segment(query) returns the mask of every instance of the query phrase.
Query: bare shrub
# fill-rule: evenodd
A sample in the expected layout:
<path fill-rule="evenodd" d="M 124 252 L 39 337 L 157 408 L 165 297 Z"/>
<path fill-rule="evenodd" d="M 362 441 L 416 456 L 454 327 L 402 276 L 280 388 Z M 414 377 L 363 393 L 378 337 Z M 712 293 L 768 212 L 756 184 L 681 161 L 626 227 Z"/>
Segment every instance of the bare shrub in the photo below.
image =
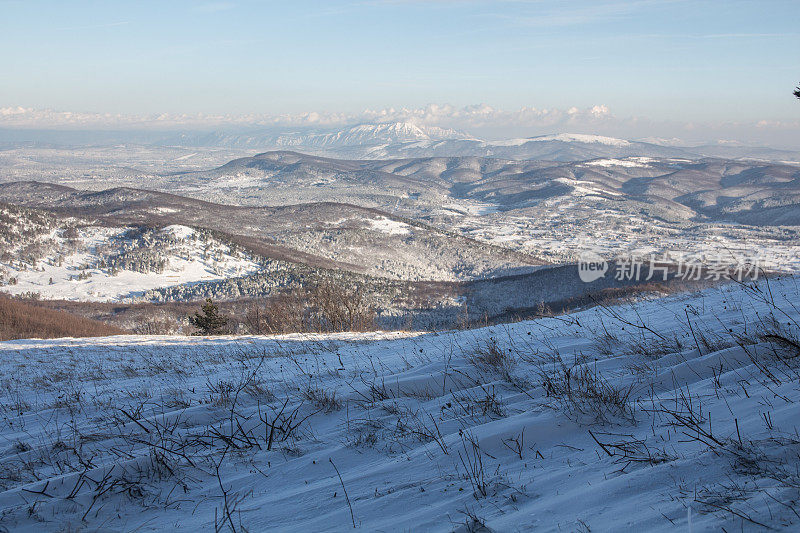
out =
<path fill-rule="evenodd" d="M 309 384 L 303 392 L 304 397 L 313 404 L 315 407 L 328 413 L 342 409 L 342 401 L 336 397 L 336 391 L 330 392 L 323 388 L 322 387 Z"/>
<path fill-rule="evenodd" d="M 626 389 L 615 386 L 607 380 L 595 370 L 585 365 L 567 366 L 562 362 L 553 366 L 551 370 L 541 370 L 539 375 L 547 396 L 557 399 L 567 413 L 578 418 L 582 416 L 590 416 L 593 422 L 602 423 L 610 422 L 615 418 L 622 418 L 633 422 L 635 414 L 630 398 L 633 386 Z"/>
<path fill-rule="evenodd" d="M 303 316 L 298 307 L 300 300 L 297 292 L 276 295 L 267 299 L 260 305 L 253 305 L 247 312 L 244 319 L 244 325 L 248 333 L 256 335 L 277 334 L 291 332 L 301 332 L 306 330 L 304 325 Z"/>
<path fill-rule="evenodd" d="M 170 317 L 163 313 L 155 313 L 151 316 L 147 316 L 137 323 L 134 329 L 135 334 L 148 335 L 174 335 L 180 331 L 181 325 L 178 321 Z"/>
<path fill-rule="evenodd" d="M 319 331 L 363 331 L 375 328 L 375 311 L 366 297 L 366 293 L 355 286 L 346 287 L 330 282 L 323 282 L 316 286 L 311 293 L 310 302 L 317 312 L 314 319 L 317 323 Z"/>
<path fill-rule="evenodd" d="M 503 417 L 507 414 L 506 409 L 503 404 L 502 398 L 497 394 L 494 386 L 485 388 L 481 387 L 484 393 L 484 395 L 478 399 L 477 404 L 481 409 L 483 415 L 492 415 L 496 417 Z"/>
<path fill-rule="evenodd" d="M 488 482 L 483 462 L 483 452 L 475 437 L 467 432 L 462 432 L 462 445 L 463 451 L 458 452 L 460 462 L 464 469 L 466 477 L 469 481 L 474 491 L 475 498 L 488 496 Z"/>
<path fill-rule="evenodd" d="M 259 305 L 253 306 L 246 314 L 244 324 L 250 334 L 276 334 L 296 332 L 321 332 L 366 331 L 375 330 L 377 313 L 366 292 L 356 285 L 347 286 L 329 281 L 323 281 L 311 287 L 299 289 L 271 297 Z"/>
<path fill-rule="evenodd" d="M 491 533 L 492 530 L 487 526 L 485 520 L 473 511 L 467 508 L 466 510 L 459 511 L 466 516 L 465 522 L 458 527 L 454 529 L 454 533 Z"/>
<path fill-rule="evenodd" d="M 508 414 L 502 398 L 497 392 L 494 385 L 486 386 L 481 384 L 478 388 L 471 390 L 468 389 L 459 394 L 454 394 L 452 399 L 456 406 L 458 406 L 463 414 L 474 418 L 478 416 L 488 416 L 494 419 L 503 418 Z"/>
<path fill-rule="evenodd" d="M 745 353 L 761 374 L 778 386 L 784 381 L 800 381 L 800 324 L 768 300 L 770 312 L 761 318 L 756 328 L 739 333 L 731 333 L 732 337 Z M 769 349 L 767 351 L 755 349 L 760 345 Z"/>
<path fill-rule="evenodd" d="M 400 437 L 409 435 L 414 437 L 423 442 L 435 442 L 444 455 L 449 455 L 449 449 L 444 436 L 435 417 L 426 411 L 421 412 L 397 405 L 397 417 L 398 415 L 396 426 L 394 430 L 395 436 Z"/>
<path fill-rule="evenodd" d="M 212 404 L 217 406 L 224 407 L 230 406 L 234 397 L 238 391 L 236 386 L 232 381 L 224 380 L 218 380 L 215 382 L 208 381 L 207 386 Z"/>
<path fill-rule="evenodd" d="M 759 335 L 761 339 L 772 344 L 774 348 L 773 352 L 779 360 L 786 362 L 792 360 L 800 362 L 800 337 L 790 324 L 785 324 L 779 321 L 773 315 L 764 325 Z"/>
<path fill-rule="evenodd" d="M 608 456 L 614 457 L 617 463 L 624 464 L 618 472 L 623 472 L 632 465 L 641 464 L 652 465 L 656 465 L 675 460 L 677 457 L 671 455 L 662 449 L 651 449 L 644 440 L 633 438 L 627 435 L 623 439 L 621 435 L 606 434 L 616 438 L 616 440 L 604 442 L 597 436 L 592 431 L 588 431 L 590 435 L 594 440 Z"/>
<path fill-rule="evenodd" d="M 470 359 L 473 364 L 480 367 L 488 369 L 493 369 L 499 371 L 507 371 L 512 365 L 512 359 L 509 351 L 502 348 L 494 337 L 491 337 L 485 344 L 477 346 L 473 354 Z"/>
<path fill-rule="evenodd" d="M 273 445 L 277 442 L 285 442 L 297 438 L 300 428 L 305 421 L 312 416 L 320 412 L 320 410 L 314 411 L 304 416 L 299 415 L 303 405 L 302 403 L 292 408 L 289 407 L 290 398 L 286 398 L 283 403 L 277 406 L 269 408 L 270 412 L 262 412 L 259 406 L 259 418 L 265 426 L 265 433 L 264 438 L 267 451 L 272 450 Z"/>
<path fill-rule="evenodd" d="M 614 355 L 616 351 L 620 349 L 624 344 L 617 334 L 606 331 L 594 337 L 593 348 L 600 354 L 609 356 Z"/>

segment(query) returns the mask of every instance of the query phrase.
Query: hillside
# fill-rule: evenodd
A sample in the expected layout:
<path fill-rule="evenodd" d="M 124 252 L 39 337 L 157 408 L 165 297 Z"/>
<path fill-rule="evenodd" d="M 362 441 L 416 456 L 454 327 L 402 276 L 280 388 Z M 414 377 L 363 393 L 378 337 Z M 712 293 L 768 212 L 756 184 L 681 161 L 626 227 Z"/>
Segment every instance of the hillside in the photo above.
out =
<path fill-rule="evenodd" d="M 45 211 L 0 204 L 0 288 L 9 293 L 39 298 L 106 301 L 136 298 L 148 290 L 184 283 L 196 283 L 250 274 L 264 270 L 262 259 L 229 242 L 223 242 L 208 232 L 179 225 L 172 225 L 154 228 L 150 227 L 110 226 L 91 219 L 61 216 Z"/>
<path fill-rule="evenodd" d="M 125 334 L 125 330 L 104 323 L 63 312 L 31 305 L 0 295 L 0 341 L 19 339 L 43 339 L 69 337 L 94 337 Z"/>
<path fill-rule="evenodd" d="M 174 224 L 211 229 L 269 259 L 399 280 L 428 281 L 461 281 L 514 274 L 539 263 L 573 263 L 586 248 L 600 250 L 607 257 L 676 254 L 695 257 L 757 257 L 766 269 L 797 270 L 800 238 L 800 182 L 798 165 L 736 160 L 628 157 L 562 162 L 536 160 L 526 161 L 475 157 L 372 160 L 346 160 L 280 151 L 239 158 L 213 169 L 114 179 L 121 187 L 97 191 L 81 190 L 53 183 L 21 182 L 0 184 L 0 201 L 57 210 L 64 215 L 92 214 L 110 225 L 149 225 L 163 227 Z M 616 146 L 628 141 L 598 137 L 577 137 L 592 146 Z M 575 143 L 574 136 L 556 136 L 560 142 Z M 64 182 L 97 183 L 73 178 Z"/>
<path fill-rule="evenodd" d="M 238 159 L 212 170 L 164 176 L 161 186 L 193 196 L 192 189 L 215 196 L 223 201 L 243 204 L 282 205 L 291 197 L 311 201 L 349 201 L 384 209 L 401 208 L 408 212 L 426 213 L 439 203 L 450 203 L 465 208 L 471 203 L 487 211 L 511 212 L 522 209 L 543 209 L 547 201 L 568 198 L 585 205 L 604 199 L 609 206 L 624 202 L 629 210 L 644 209 L 654 216 L 671 210 L 673 219 L 765 225 L 800 225 L 800 169 L 797 165 L 720 159 L 690 159 L 670 157 L 617 156 L 597 157 L 593 154 L 576 155 L 567 162 L 541 160 L 516 161 L 502 158 L 460 157 L 423 157 L 372 161 L 334 159 L 279 150 Z M 631 144 L 621 140 L 585 136 L 589 139 L 578 144 L 621 148 Z M 528 140 L 529 144 L 556 142 L 573 145 L 572 137 L 555 136 L 555 140 Z"/>
<path fill-rule="evenodd" d="M 797 279 L 786 278 L 752 285 L 730 285 L 693 294 L 588 310 L 576 314 L 481 329 L 437 334 L 379 333 L 237 338 L 124 337 L 61 341 L 8 341 L 0 344 L 6 382 L 2 404 L 9 406 L 0 422 L 6 448 L 0 456 L 3 525 L 17 531 L 80 527 L 151 531 L 168 524 L 177 531 L 232 527 L 251 530 L 298 528 L 321 531 L 368 530 L 486 531 L 527 530 L 795 530 L 800 521 L 795 510 L 800 494 L 796 407 L 799 397 Z"/>
<path fill-rule="evenodd" d="M 422 223 L 375 209 L 331 202 L 270 207 L 246 207 L 218 204 L 156 191 L 128 188 L 118 188 L 101 191 L 82 191 L 62 186 L 35 182 L 17 182 L 0 185 L 0 201 L 67 216 L 90 217 L 107 226 L 162 228 L 175 225 L 186 226 L 215 232 L 221 239 L 236 244 L 251 253 L 268 260 L 405 280 L 457 280 L 528 271 L 543 263 L 529 255 L 478 241 Z"/>
<path fill-rule="evenodd" d="M 800 167 L 796 165 L 734 160 L 633 157 L 604 158 L 565 162 L 535 160 L 527 161 L 471 157 L 447 158 L 442 157 L 378 160 L 341 160 L 281 151 L 238 159 L 213 170 L 163 177 L 157 186 L 193 196 L 246 205 L 282 205 L 291 201 L 347 201 L 448 229 L 474 239 L 532 255 L 552 263 L 574 261 L 580 251 L 592 246 L 610 255 L 683 253 L 697 255 L 757 255 L 772 268 L 796 269 L 796 243 L 800 242 Z M 600 141 L 590 145 L 607 146 Z"/>

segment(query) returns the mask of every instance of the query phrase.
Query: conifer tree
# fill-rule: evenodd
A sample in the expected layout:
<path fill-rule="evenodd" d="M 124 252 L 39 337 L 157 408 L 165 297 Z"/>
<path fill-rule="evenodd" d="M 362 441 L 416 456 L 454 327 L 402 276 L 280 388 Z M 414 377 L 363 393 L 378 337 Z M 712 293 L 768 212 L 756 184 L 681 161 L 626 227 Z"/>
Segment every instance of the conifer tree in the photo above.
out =
<path fill-rule="evenodd" d="M 201 313 L 197 313 L 193 316 L 189 317 L 190 323 L 198 329 L 197 335 L 217 335 L 224 334 L 228 319 L 220 313 L 217 305 L 209 298 L 207 298 L 201 309 Z"/>

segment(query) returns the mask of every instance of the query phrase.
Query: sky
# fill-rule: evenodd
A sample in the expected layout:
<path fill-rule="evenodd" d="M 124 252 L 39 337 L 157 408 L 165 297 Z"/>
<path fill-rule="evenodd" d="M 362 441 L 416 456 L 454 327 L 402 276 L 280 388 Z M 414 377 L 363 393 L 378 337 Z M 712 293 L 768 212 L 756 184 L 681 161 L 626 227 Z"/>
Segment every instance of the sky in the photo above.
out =
<path fill-rule="evenodd" d="M 186 120 L 246 121 L 281 116 L 288 122 L 311 114 L 359 121 L 366 109 L 387 116 L 398 110 L 458 110 L 491 109 L 478 127 L 498 135 L 567 127 L 633 137 L 682 135 L 721 136 L 726 132 L 800 143 L 800 102 L 790 94 L 800 80 L 800 0 L 594 0 L 590 1 L 488 0 L 171 1 L 0 1 L 0 127 L 92 124 L 159 116 L 166 122 Z M 447 119 L 421 119 L 448 125 Z"/>

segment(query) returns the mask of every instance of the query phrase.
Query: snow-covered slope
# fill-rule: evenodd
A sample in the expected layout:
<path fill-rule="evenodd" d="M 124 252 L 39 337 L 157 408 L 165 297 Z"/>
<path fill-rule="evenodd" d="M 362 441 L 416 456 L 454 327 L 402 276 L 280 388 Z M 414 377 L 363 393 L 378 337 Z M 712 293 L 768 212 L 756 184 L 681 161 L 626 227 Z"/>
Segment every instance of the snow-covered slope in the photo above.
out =
<path fill-rule="evenodd" d="M 527 142 L 546 142 L 550 141 L 582 143 L 587 144 L 599 144 L 611 146 L 628 146 L 632 143 L 626 140 L 611 137 L 595 135 L 563 133 L 561 134 L 556 134 L 533 137 L 525 140 Z"/>
<path fill-rule="evenodd" d="M 800 357 L 797 344 L 800 288 L 793 277 L 750 286 L 730 285 L 701 293 L 588 310 L 572 315 L 477 330 L 420 335 L 383 333 L 241 338 L 124 337 L 0 342 L 3 373 L 0 466 L 0 504 L 4 527 L 15 531 L 88 530 L 189 531 L 216 529 L 341 531 L 352 528 L 368 531 L 720 531 L 797 530 L 800 489 L 797 405 L 800 400 Z"/>
<path fill-rule="evenodd" d="M 9 217 L 0 224 L 0 229 L 14 232 L 9 239 L 0 234 L 4 252 L 0 259 L 0 290 L 12 294 L 54 299 L 90 301 L 120 301 L 137 297 L 152 289 L 199 282 L 218 280 L 255 273 L 261 269 L 257 259 L 214 238 L 208 233 L 180 225 L 174 225 L 152 230 L 89 225 L 76 219 L 50 219 L 38 212 L 27 212 L 6 208 L 0 210 L 0 216 Z"/>
<path fill-rule="evenodd" d="M 343 200 L 354 201 L 348 194 L 363 183 L 366 189 L 374 181 L 383 187 L 385 178 L 394 179 L 392 190 L 402 194 L 411 180 L 378 172 L 354 172 L 357 183 L 336 166 L 336 162 L 317 158 L 307 163 L 302 155 L 289 152 L 281 152 L 232 162 L 208 176 L 194 176 L 196 183 L 179 177 L 166 190 L 181 192 L 192 189 L 197 196 L 209 199 L 217 185 L 245 182 L 237 177 L 239 171 L 255 174 L 264 186 L 254 189 L 285 194 L 281 207 L 241 206 L 237 200 L 221 204 L 144 189 L 118 188 L 101 191 L 82 191 L 35 182 L 0 184 L 0 201 L 49 213 L 71 214 L 78 213 L 95 218 L 110 226 L 163 226 L 179 224 L 214 232 L 228 242 L 243 242 L 253 254 L 272 260 L 403 280 L 457 280 L 528 271 L 541 262 L 530 256 L 459 236 L 444 230 L 393 215 L 390 211 L 337 202 L 297 204 L 298 195 L 306 188 L 321 190 L 320 180 L 346 178 L 330 187 L 343 186 Z M 385 231 L 380 228 L 392 223 L 405 231 Z M 349 161 L 340 168 L 353 170 Z M 333 175 L 325 173 L 333 166 Z M 280 161 L 270 158 L 277 155 Z"/>
<path fill-rule="evenodd" d="M 216 132 L 181 136 L 170 141 L 171 145 L 198 146 L 221 146 L 234 149 L 252 149 L 263 150 L 290 149 L 321 156 L 357 159 L 406 158 L 417 157 L 497 157 L 516 160 L 535 159 L 575 161 L 604 157 L 644 156 L 649 157 L 699 157 L 690 149 L 638 141 L 630 141 L 606 136 L 565 132 L 526 138 L 483 140 L 456 130 L 407 122 L 359 124 L 345 127 L 282 131 L 272 129 Z"/>
<path fill-rule="evenodd" d="M 385 147 L 415 143 L 425 144 L 442 141 L 472 139 L 469 135 L 451 129 L 428 126 L 407 122 L 388 122 L 386 123 L 367 123 L 339 128 L 316 129 L 293 131 L 258 130 L 235 132 L 217 132 L 199 135 L 184 135 L 172 141 L 179 144 L 194 146 L 226 146 L 244 149 L 290 148 L 323 153 L 360 153 L 365 154 L 377 147 Z"/>
<path fill-rule="evenodd" d="M 455 139 L 466 139 L 471 137 L 451 129 L 445 129 L 436 127 L 424 126 L 406 122 L 398 122 L 396 123 L 364 124 L 354 126 L 350 128 L 329 133 L 325 133 L 308 136 L 305 140 L 307 144 L 323 147 L 340 147 L 358 145 L 373 145 L 422 141 L 435 141 Z"/>

